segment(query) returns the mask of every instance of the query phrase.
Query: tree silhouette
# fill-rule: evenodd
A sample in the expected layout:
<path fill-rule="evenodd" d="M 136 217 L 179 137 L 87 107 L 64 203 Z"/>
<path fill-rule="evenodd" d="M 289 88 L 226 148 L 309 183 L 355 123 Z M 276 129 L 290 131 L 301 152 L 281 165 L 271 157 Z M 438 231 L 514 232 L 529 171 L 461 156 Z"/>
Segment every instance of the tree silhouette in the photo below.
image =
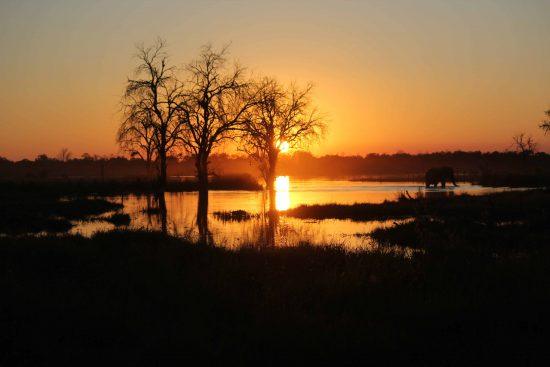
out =
<path fill-rule="evenodd" d="M 549 132 L 550 132 L 550 110 L 546 110 L 548 111 L 545 111 L 546 119 L 542 121 L 541 125 L 540 123 L 540 128 L 544 130 L 545 134 Z"/>
<path fill-rule="evenodd" d="M 526 157 L 533 155 L 536 151 L 537 145 L 532 136 L 521 133 L 514 136 L 513 138 L 516 151 Z"/>
<path fill-rule="evenodd" d="M 139 114 L 130 114 L 126 116 L 118 130 L 117 136 L 117 140 L 122 150 L 126 152 L 132 157 L 138 157 L 146 162 L 147 177 L 151 178 L 152 174 L 151 166 L 153 161 L 156 157 L 157 148 L 155 144 L 155 130 L 152 121 L 153 119 L 151 111 L 144 111 Z"/>
<path fill-rule="evenodd" d="M 311 99 L 312 85 L 308 84 L 303 89 L 294 84 L 287 87 L 283 86 L 275 80 L 270 78 L 266 78 L 255 84 L 254 96 L 256 103 L 246 114 L 246 132 L 239 147 L 256 160 L 270 194 L 271 209 L 273 208 L 274 198 L 274 186 L 278 158 L 283 144 L 292 149 L 303 148 L 314 139 L 319 137 L 324 131 L 325 125 L 321 117 L 312 105 Z"/>
<path fill-rule="evenodd" d="M 72 153 L 70 152 L 68 148 L 62 148 L 58 154 L 56 159 L 62 162 L 67 162 L 72 157 Z"/>
<path fill-rule="evenodd" d="M 46 162 L 50 161 L 50 158 L 45 154 L 40 154 L 35 158 L 35 162 Z"/>
<path fill-rule="evenodd" d="M 216 52 L 211 45 L 207 45 L 202 48 L 199 58 L 189 64 L 187 68 L 189 75 L 189 87 L 187 91 L 185 104 L 182 110 L 182 120 L 186 120 L 187 128 L 181 133 L 181 139 L 187 152 L 194 157 L 200 191 L 208 191 L 208 160 L 212 150 L 226 140 L 234 138 L 236 132 L 241 131 L 244 125 L 243 115 L 253 105 L 254 100 L 248 97 L 247 93 L 248 85 L 244 77 L 244 69 L 238 65 L 231 68 L 227 67 L 227 47 Z"/>
<path fill-rule="evenodd" d="M 135 72 L 136 79 L 128 79 L 123 100 L 124 118 L 121 128 L 126 124 L 135 127 L 143 133 L 148 129 L 152 129 L 151 136 L 159 164 L 159 182 L 162 189 L 166 187 L 167 175 L 166 169 L 167 163 L 167 155 L 177 146 L 178 138 L 185 127 L 184 121 L 181 117 L 179 107 L 183 97 L 183 85 L 177 78 L 175 74 L 175 67 L 167 65 L 168 60 L 165 43 L 162 39 L 158 39 L 154 45 L 147 47 L 141 45 L 137 46 L 137 53 L 138 65 Z"/>

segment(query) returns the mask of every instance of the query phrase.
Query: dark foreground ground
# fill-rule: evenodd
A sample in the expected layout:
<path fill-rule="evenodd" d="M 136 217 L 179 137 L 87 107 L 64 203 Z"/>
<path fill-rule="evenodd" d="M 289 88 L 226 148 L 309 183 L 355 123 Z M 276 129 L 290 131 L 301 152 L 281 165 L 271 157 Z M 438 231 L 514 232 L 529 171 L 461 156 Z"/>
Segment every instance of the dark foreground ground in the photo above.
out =
<path fill-rule="evenodd" d="M 157 233 L 121 231 L 98 234 L 90 239 L 74 236 L 0 236 L 0 365 L 75 365 L 111 362 L 127 365 L 156 365 L 170 361 L 186 362 L 196 358 L 203 363 L 229 363 L 273 365 L 298 362 L 343 365 L 367 364 L 446 365 L 542 365 L 550 360 L 547 347 L 550 336 L 550 193 L 547 189 L 475 197 L 467 196 L 424 198 L 403 197 L 395 204 L 340 206 L 303 207 L 288 215 L 334 217 L 356 219 L 378 217 L 412 217 L 411 221 L 367 234 L 380 243 L 379 251 L 351 253 L 335 247 L 266 248 L 261 246 L 232 251 L 189 242 Z M 80 202 L 77 207 L 102 210 L 103 202 Z M 411 257 L 403 257 L 390 249 L 404 247 L 415 249 Z M 70 217 L 73 207 L 60 204 L 54 210 Z"/>
<path fill-rule="evenodd" d="M 2 293 L 0 316 L 0 365 L 92 364 L 104 360 L 128 365 L 153 365 L 168 361 L 185 361 L 197 358 L 202 362 L 279 364 L 288 362 L 329 363 L 349 365 L 357 362 L 391 364 L 400 362 L 415 365 L 456 365 L 505 362 L 523 365 L 536 364 L 548 359 L 547 345 L 550 322 L 550 252 L 546 243 L 527 254 L 509 252 L 500 254 L 456 248 L 419 253 L 408 259 L 382 251 L 369 253 L 347 253 L 337 248 L 319 248 L 245 249 L 235 252 L 193 244 L 156 233 L 136 232 L 112 232 L 85 239 L 80 237 L 0 238 L 0 286 Z"/>

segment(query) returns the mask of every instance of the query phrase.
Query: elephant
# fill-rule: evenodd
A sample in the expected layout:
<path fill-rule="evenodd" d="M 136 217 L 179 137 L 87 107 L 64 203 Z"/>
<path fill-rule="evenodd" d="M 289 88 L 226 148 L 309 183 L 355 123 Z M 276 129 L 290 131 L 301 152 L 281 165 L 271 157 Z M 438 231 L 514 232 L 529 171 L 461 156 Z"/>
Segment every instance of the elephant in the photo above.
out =
<path fill-rule="evenodd" d="M 447 181 L 451 182 L 454 186 L 458 186 L 456 183 L 454 175 L 454 171 L 452 167 L 440 167 L 436 168 L 431 168 L 426 172 L 425 176 L 425 180 L 426 188 L 430 187 L 432 184 L 435 189 L 440 182 L 443 189 L 446 187 L 446 183 Z"/>

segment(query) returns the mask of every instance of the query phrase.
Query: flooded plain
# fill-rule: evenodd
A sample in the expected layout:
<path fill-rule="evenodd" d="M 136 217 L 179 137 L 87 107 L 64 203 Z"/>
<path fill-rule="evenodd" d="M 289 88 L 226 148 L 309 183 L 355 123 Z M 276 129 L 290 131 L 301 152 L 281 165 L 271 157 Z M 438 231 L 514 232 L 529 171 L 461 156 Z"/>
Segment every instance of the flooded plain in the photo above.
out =
<path fill-rule="evenodd" d="M 285 216 L 284 211 L 302 205 L 325 204 L 381 203 L 386 200 L 396 200 L 399 195 L 406 192 L 413 196 L 419 193 L 446 193 L 450 195 L 465 193 L 476 195 L 512 190 L 506 187 L 492 188 L 462 183 L 457 187 L 426 189 L 422 184 L 413 182 L 370 182 L 315 180 L 294 180 L 286 176 L 278 176 L 276 183 L 276 206 L 278 214 L 268 214 L 266 193 L 261 191 L 209 191 L 207 202 L 199 202 L 199 194 L 195 192 L 165 193 L 165 216 L 158 208 L 158 198 L 151 196 L 139 196 L 135 195 L 110 197 L 107 199 L 124 205 L 123 212 L 131 216 L 131 224 L 127 227 L 133 229 L 164 230 L 172 235 L 183 236 L 199 241 L 232 248 L 260 243 L 266 243 L 277 246 L 291 246 L 306 242 L 314 245 L 327 244 L 342 246 L 350 250 L 369 248 L 376 245 L 366 234 L 379 227 L 392 225 L 396 220 L 378 221 L 358 221 L 333 219 L 317 220 L 306 220 Z M 76 222 L 71 232 L 89 236 L 98 231 L 114 229 L 114 225 L 104 221 Z M 219 213 L 236 212 L 246 214 L 238 218 L 228 218 Z"/>

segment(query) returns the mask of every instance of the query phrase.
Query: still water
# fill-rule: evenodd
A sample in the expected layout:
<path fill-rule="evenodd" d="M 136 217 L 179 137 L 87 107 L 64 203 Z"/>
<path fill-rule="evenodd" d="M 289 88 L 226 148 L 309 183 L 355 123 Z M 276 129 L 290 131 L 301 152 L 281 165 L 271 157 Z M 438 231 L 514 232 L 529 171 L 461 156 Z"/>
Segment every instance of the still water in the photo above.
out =
<path fill-rule="evenodd" d="M 123 197 L 112 197 L 108 200 L 124 203 L 123 212 L 131 215 L 130 229 L 140 229 L 159 230 L 165 228 L 168 233 L 231 248 L 260 243 L 268 243 L 278 246 L 290 246 L 305 242 L 313 244 L 329 244 L 342 246 L 350 250 L 369 248 L 376 246 L 366 234 L 377 228 L 390 225 L 396 221 L 369 221 L 359 222 L 348 220 L 305 220 L 288 217 L 283 214 L 275 216 L 267 214 L 266 194 L 262 192 L 240 191 L 210 191 L 207 206 L 203 204 L 199 207 L 199 196 L 196 192 L 174 193 L 165 193 L 166 216 L 164 217 L 155 210 L 156 202 L 153 197 L 132 195 Z M 509 188 L 491 188 L 462 183 L 459 187 L 442 189 L 426 189 L 418 183 L 408 182 L 363 182 L 320 180 L 294 180 L 286 176 L 279 176 L 276 181 L 276 207 L 279 212 L 302 205 L 335 203 L 342 204 L 365 203 L 379 203 L 385 200 L 395 200 L 399 194 L 407 191 L 412 195 L 418 192 L 429 192 L 468 193 L 474 195 L 510 190 Z M 95 232 L 115 228 L 112 224 L 101 222 L 78 222 L 71 232 L 89 236 Z M 241 210 L 254 215 L 250 219 L 239 221 L 224 221 L 214 213 Z"/>

